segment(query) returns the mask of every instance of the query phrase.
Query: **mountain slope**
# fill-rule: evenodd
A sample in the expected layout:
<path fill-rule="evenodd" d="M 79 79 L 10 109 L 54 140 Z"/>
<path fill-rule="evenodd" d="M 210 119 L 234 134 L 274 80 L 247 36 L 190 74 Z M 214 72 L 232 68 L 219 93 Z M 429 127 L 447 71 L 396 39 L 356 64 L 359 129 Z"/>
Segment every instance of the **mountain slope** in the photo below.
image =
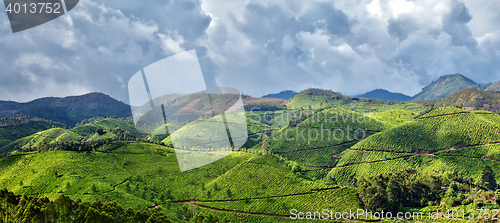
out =
<path fill-rule="evenodd" d="M 278 131 L 273 132 L 266 140 L 269 144 L 269 152 L 276 154 L 298 163 L 306 171 L 308 176 L 318 179 L 322 179 L 326 176 L 328 168 L 335 166 L 339 154 L 353 145 L 360 140 L 384 129 L 384 124 L 374 119 L 357 112 L 347 110 L 335 107 L 319 110 L 300 113 L 298 119 L 292 119 L 289 125 Z M 256 148 L 262 150 L 262 142 Z"/>
<path fill-rule="evenodd" d="M 363 113 L 372 112 L 380 112 L 395 109 L 402 109 L 417 112 L 421 112 L 425 110 L 421 105 L 409 102 L 404 103 L 402 102 L 391 101 L 375 99 L 353 97 L 342 95 L 341 93 L 332 91 L 313 88 L 302 91 L 289 100 L 287 107 L 294 109 L 305 109 L 309 107 L 312 109 L 330 107 L 334 106 Z"/>
<path fill-rule="evenodd" d="M 498 82 L 495 82 L 489 86 L 484 90 L 488 91 L 500 91 L 500 81 L 496 81 Z"/>
<path fill-rule="evenodd" d="M 38 147 L 50 144 L 53 144 L 65 142 L 86 142 L 97 141 L 101 139 L 107 139 L 130 138 L 141 137 L 146 136 L 136 130 L 133 124 L 125 120 L 110 118 L 103 119 L 97 119 L 92 122 L 69 129 L 62 128 L 52 125 L 52 128 L 36 132 L 30 135 L 18 139 L 7 144 L 0 148 L 0 151 L 5 152 L 12 152 L 16 150 L 16 148 L 27 149 L 34 147 Z"/>
<path fill-rule="evenodd" d="M 291 90 L 286 90 L 275 94 L 268 94 L 261 97 L 264 98 L 276 98 L 285 99 L 289 99 L 299 93 L 296 92 Z"/>
<path fill-rule="evenodd" d="M 465 88 L 470 88 L 477 84 L 470 79 L 460 74 L 452 74 L 446 75 L 441 77 L 427 86 L 423 88 L 421 92 L 414 96 L 413 99 L 418 100 L 427 100 L 434 99 L 443 98 Z"/>
<path fill-rule="evenodd" d="M 50 121 L 38 118 L 22 117 L 18 117 L 16 118 L 0 118 L 0 148 L 14 141 L 19 139 L 41 131 L 56 127 L 64 127 L 64 125 L 60 123 Z"/>
<path fill-rule="evenodd" d="M 340 187 L 320 181 L 311 182 L 290 171 L 287 161 L 273 157 L 235 151 L 229 156 L 215 162 L 187 172 L 180 172 L 175 152 L 170 148 L 143 142 L 130 142 L 125 145 L 108 153 L 59 151 L 49 151 L 37 153 L 28 153 L 0 158 L 0 186 L 8 189 L 19 195 L 23 194 L 34 197 L 47 197 L 53 199 L 63 194 L 74 200 L 79 198 L 84 202 L 93 202 L 99 200 L 103 203 L 113 201 L 125 208 L 142 209 L 148 207 L 159 206 L 168 213 L 181 207 L 185 204 L 197 206 L 196 212 L 204 212 L 213 207 L 217 215 L 221 218 L 225 212 L 237 211 L 242 212 L 237 216 L 246 218 L 255 215 L 268 215 L 268 219 L 260 222 L 280 222 L 287 217 L 290 208 L 304 208 L 311 207 L 320 210 L 327 209 L 341 212 L 362 207 L 354 189 Z M 182 222 L 173 212 L 171 218 L 177 222 Z M 240 222 L 237 218 L 230 222 Z"/>
<path fill-rule="evenodd" d="M 412 97 L 399 93 L 395 93 L 382 89 L 376 89 L 369 92 L 359 95 L 356 97 L 367 98 L 394 101 L 399 101 L 403 102 L 412 100 Z"/>
<path fill-rule="evenodd" d="M 58 122 L 72 126 L 85 119 L 99 116 L 104 117 L 112 116 L 119 117 L 126 117 L 131 116 L 130 107 L 124 103 L 116 100 L 107 95 L 100 93 L 90 93 L 79 96 L 71 96 L 62 98 L 52 97 L 38 99 L 24 103 L 0 101 L 0 117 L 13 117 L 26 116 L 37 117 Z"/>
<path fill-rule="evenodd" d="M 441 107 L 403 124 L 373 135 L 358 143 L 342 153 L 342 157 L 327 177 L 337 183 L 355 178 L 360 178 L 407 168 L 418 168 L 422 171 L 428 172 L 437 171 L 456 171 L 465 173 L 479 181 L 482 171 L 487 165 L 492 167 L 498 179 L 500 178 L 500 164 L 497 160 L 500 156 L 500 117 L 490 112 L 482 111 L 469 112 L 465 110 L 453 107 Z"/>
<path fill-rule="evenodd" d="M 439 107 L 444 106 L 449 106 L 472 107 L 478 107 L 482 109 L 488 109 L 494 112 L 500 108 L 500 92 L 485 91 L 481 90 L 473 89 L 467 88 L 469 89 L 464 89 L 444 98 L 432 100 L 417 100 L 412 102 L 420 104 L 424 106 L 428 107 L 432 105 Z M 491 108 L 488 108 L 488 104 L 492 104 Z"/>

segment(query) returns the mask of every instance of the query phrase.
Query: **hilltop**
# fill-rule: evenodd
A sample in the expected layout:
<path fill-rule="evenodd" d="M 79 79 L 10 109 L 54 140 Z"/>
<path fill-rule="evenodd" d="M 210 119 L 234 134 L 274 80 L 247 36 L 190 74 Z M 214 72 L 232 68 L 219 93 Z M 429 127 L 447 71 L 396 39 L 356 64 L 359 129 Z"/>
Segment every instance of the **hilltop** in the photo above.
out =
<path fill-rule="evenodd" d="M 462 75 L 457 73 L 458 74 L 453 74 L 442 76 L 437 80 L 432 82 L 432 83 L 423 88 L 421 92 L 414 96 L 413 97 L 414 100 L 429 100 L 443 98 L 465 88 L 481 88 L 485 89 L 483 85 L 478 84 L 472 80 Z"/>
<path fill-rule="evenodd" d="M 498 82 L 495 82 L 489 86 L 484 90 L 488 91 L 498 91 L 496 92 L 500 91 L 500 81 L 496 81 Z"/>
<path fill-rule="evenodd" d="M 284 100 L 289 99 L 299 93 L 296 92 L 291 90 L 286 90 L 275 94 L 268 94 L 261 97 L 264 98 L 275 98 L 286 99 Z"/>
<path fill-rule="evenodd" d="M 41 147 L 52 148 L 63 147 L 63 143 L 78 143 L 78 146 L 75 144 L 76 150 L 81 150 L 86 147 L 106 143 L 102 140 L 113 140 L 124 139 L 133 140 L 137 138 L 141 138 L 145 136 L 136 130 L 134 126 L 131 122 L 125 120 L 110 118 L 105 118 L 103 119 L 92 119 L 89 123 L 83 124 L 73 128 L 68 129 L 61 125 L 50 125 L 51 127 L 37 131 L 23 137 L 19 137 L 7 144 L 0 147 L 0 152 L 13 152 L 17 149 L 27 150 L 31 150 L 35 147 Z"/>
<path fill-rule="evenodd" d="M 382 100 L 397 101 L 404 102 L 412 100 L 412 97 L 400 93 L 396 93 L 390 92 L 384 89 L 376 89 L 360 95 L 357 95 L 357 97 L 366 98 L 378 99 Z"/>
<path fill-rule="evenodd" d="M 324 90 L 315 88 L 311 88 L 302 91 L 289 100 L 287 107 L 294 109 L 305 109 L 309 107 L 313 109 L 329 107 L 334 106 L 363 113 L 372 112 L 381 112 L 394 109 L 402 109 L 417 112 L 421 112 L 425 110 L 421 105 L 410 102 L 400 102 L 366 98 L 350 97 L 331 90 Z"/>

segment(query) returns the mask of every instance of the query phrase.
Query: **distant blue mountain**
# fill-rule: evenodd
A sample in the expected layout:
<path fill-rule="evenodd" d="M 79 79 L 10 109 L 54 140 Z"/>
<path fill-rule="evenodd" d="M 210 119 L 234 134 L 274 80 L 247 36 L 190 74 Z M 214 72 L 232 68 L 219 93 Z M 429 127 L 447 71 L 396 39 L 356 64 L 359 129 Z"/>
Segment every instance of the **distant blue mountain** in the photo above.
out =
<path fill-rule="evenodd" d="M 294 96 L 299 93 L 290 90 L 286 90 L 281 92 L 280 92 L 276 94 L 270 94 L 262 96 L 262 98 L 273 98 L 288 99 Z"/>
<path fill-rule="evenodd" d="M 382 89 L 376 89 L 369 92 L 359 95 L 356 96 L 358 97 L 367 98 L 384 100 L 397 101 L 403 102 L 412 100 L 412 97 L 399 93 L 395 93 Z"/>

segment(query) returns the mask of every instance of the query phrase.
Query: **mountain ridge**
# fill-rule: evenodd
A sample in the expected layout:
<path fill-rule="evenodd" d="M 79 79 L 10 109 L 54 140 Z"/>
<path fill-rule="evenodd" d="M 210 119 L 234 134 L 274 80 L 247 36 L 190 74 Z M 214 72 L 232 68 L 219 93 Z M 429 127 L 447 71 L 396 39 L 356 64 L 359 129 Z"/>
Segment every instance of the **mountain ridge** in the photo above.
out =
<path fill-rule="evenodd" d="M 72 126 L 85 119 L 99 116 L 104 117 L 112 116 L 117 117 L 126 117 L 131 116 L 130 106 L 111 97 L 103 93 L 94 92 L 82 95 L 63 97 L 45 97 L 26 102 L 0 101 L 0 117 L 15 117 L 26 116 L 37 117 L 58 122 Z"/>
<path fill-rule="evenodd" d="M 396 101 L 404 102 L 412 100 L 412 97 L 401 93 L 396 93 L 383 89 L 377 89 L 358 95 L 356 97 L 368 98 L 375 99 L 383 100 Z"/>
<path fill-rule="evenodd" d="M 458 73 L 452 74 L 442 76 L 438 79 L 432 82 L 428 85 L 423 88 L 422 91 L 412 97 L 415 100 L 429 100 L 443 98 L 452 94 L 460 90 L 467 88 L 475 88 L 479 87 L 477 83 L 470 79 Z"/>
<path fill-rule="evenodd" d="M 299 93 L 291 90 L 286 90 L 278 93 L 272 94 L 263 95 L 261 98 L 277 98 L 284 99 L 286 100 L 291 98 L 297 94 Z"/>

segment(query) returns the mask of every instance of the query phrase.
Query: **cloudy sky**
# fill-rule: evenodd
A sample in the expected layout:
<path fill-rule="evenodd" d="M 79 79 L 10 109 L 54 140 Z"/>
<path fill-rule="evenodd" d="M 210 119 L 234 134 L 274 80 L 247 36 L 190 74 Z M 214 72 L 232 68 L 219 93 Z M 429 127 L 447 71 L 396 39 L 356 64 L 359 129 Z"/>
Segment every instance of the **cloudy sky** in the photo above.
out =
<path fill-rule="evenodd" d="M 461 73 L 477 82 L 494 82 L 500 79 L 500 1 L 490 0 L 382 0 L 314 1 L 291 0 L 233 1 L 214 0 L 200 1 L 150 0 L 146 1 L 114 0 L 80 0 L 79 4 L 67 14 L 50 22 L 22 32 L 12 33 L 6 12 L 0 14 L 0 100 L 28 101 L 40 97 L 77 95 L 89 92 L 102 92 L 128 103 L 128 80 L 140 69 L 169 56 L 192 49 L 196 50 L 203 75 L 208 86 L 232 87 L 252 96 L 259 96 L 288 89 L 298 91 L 311 87 L 329 89 L 351 95 L 355 95 L 378 88 L 411 95 L 418 93 L 427 84 L 445 74 Z"/>

